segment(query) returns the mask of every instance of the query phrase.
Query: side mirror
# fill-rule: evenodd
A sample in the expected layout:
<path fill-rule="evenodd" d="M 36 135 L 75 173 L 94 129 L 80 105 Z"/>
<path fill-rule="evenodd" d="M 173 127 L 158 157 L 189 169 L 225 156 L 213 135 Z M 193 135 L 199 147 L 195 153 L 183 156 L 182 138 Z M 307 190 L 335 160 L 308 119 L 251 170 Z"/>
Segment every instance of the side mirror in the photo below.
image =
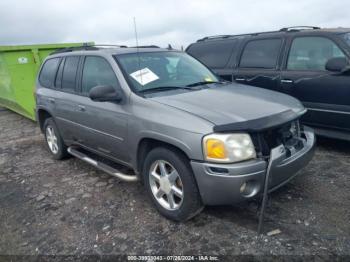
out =
<path fill-rule="evenodd" d="M 114 87 L 110 86 L 97 86 L 95 87 L 94 87 L 90 90 L 89 95 L 90 99 L 97 102 L 101 102 L 114 101 L 119 102 L 122 100 L 122 96 L 121 92 L 116 90 Z"/>
<path fill-rule="evenodd" d="M 348 66 L 348 62 L 346 58 L 344 57 L 336 57 L 329 59 L 326 64 L 325 69 L 332 72 L 341 72 Z"/>

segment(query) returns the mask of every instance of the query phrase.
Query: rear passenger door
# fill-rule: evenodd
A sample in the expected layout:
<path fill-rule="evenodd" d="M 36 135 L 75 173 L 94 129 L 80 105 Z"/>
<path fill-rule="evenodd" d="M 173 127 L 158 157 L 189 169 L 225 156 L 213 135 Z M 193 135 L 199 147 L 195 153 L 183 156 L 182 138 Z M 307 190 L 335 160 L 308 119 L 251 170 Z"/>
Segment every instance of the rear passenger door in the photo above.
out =
<path fill-rule="evenodd" d="M 119 103 L 115 102 L 100 102 L 92 101 L 89 97 L 89 92 L 94 86 L 108 85 L 120 90 L 122 93 L 117 77 L 110 64 L 104 57 L 96 56 L 86 56 L 84 60 L 83 65 L 81 80 L 80 96 L 78 100 L 78 123 L 85 130 L 81 135 L 83 140 L 83 144 L 91 149 L 115 158 L 124 163 L 128 163 L 129 161 L 127 148 L 125 146 L 125 141 L 127 134 L 128 115 L 124 100 Z"/>
<path fill-rule="evenodd" d="M 301 101 L 308 110 L 307 114 L 303 118 L 304 122 L 315 126 L 345 129 L 350 130 L 350 76 L 341 74 L 330 72 L 325 69 L 325 65 L 330 58 L 347 56 L 335 39 L 325 36 L 320 35 L 306 36 L 292 36 L 289 41 L 290 45 L 288 55 L 285 60 L 283 69 L 281 73 L 281 86 L 284 91 L 297 98 Z"/>
<path fill-rule="evenodd" d="M 281 53 L 283 46 L 283 38 L 270 38 L 266 39 L 255 39 L 246 41 L 240 56 L 238 66 L 233 73 L 233 78 L 236 82 L 278 91 L 279 89 L 279 79 L 280 73 L 279 68 Z"/>
<path fill-rule="evenodd" d="M 79 125 L 76 124 L 79 120 L 79 116 L 77 113 L 77 98 L 79 97 L 77 93 L 77 88 L 78 70 L 80 62 L 81 56 L 65 56 L 62 60 L 58 69 L 55 81 L 55 86 L 56 90 L 54 100 L 56 107 L 56 113 L 55 117 L 56 123 L 63 138 L 69 144 L 76 141 L 79 141 Z"/>

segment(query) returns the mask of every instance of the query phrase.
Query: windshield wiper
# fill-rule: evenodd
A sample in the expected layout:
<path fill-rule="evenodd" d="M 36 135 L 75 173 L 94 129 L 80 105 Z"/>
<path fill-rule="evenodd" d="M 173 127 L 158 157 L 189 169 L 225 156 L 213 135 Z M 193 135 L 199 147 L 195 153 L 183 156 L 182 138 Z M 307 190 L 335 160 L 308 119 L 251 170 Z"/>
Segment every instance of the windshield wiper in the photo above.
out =
<path fill-rule="evenodd" d="M 186 85 L 186 87 L 193 87 L 202 85 L 211 84 L 218 83 L 222 83 L 224 82 L 216 81 L 198 81 L 200 82 L 196 82 L 191 84 Z"/>
<path fill-rule="evenodd" d="M 140 90 L 138 91 L 139 93 L 152 92 L 156 92 L 172 90 L 178 89 L 185 90 L 199 90 L 196 88 L 185 86 L 161 86 L 159 87 L 152 88 Z"/>

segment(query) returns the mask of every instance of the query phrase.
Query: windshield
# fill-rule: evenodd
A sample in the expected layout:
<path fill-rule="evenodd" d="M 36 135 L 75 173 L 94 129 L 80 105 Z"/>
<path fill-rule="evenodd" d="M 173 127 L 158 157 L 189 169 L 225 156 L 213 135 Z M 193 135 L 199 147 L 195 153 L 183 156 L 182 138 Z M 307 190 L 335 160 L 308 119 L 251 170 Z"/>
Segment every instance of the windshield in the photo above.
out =
<path fill-rule="evenodd" d="M 125 74 L 135 91 L 140 92 L 153 89 L 161 90 L 163 88 L 178 88 L 180 89 L 192 84 L 201 83 L 203 84 L 218 81 L 217 77 L 208 69 L 194 58 L 185 53 L 170 51 L 164 51 L 162 52 L 146 52 L 116 55 L 116 57 Z"/>
<path fill-rule="evenodd" d="M 343 34 L 343 38 L 344 38 L 346 43 L 350 46 L 350 32 L 348 33 Z"/>

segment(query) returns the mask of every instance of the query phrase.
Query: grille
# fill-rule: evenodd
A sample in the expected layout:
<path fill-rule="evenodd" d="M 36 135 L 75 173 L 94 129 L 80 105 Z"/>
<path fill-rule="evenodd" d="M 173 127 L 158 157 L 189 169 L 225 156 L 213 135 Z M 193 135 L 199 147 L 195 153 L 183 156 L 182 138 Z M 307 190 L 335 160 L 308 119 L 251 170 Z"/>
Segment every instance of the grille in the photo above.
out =
<path fill-rule="evenodd" d="M 301 148 L 303 145 L 300 139 L 301 135 L 301 128 L 298 120 L 290 122 L 283 125 L 275 128 L 269 129 L 265 131 L 252 134 L 252 138 L 257 152 L 260 156 L 268 157 L 270 153 L 271 149 L 278 146 L 282 144 L 289 148 L 293 147 L 297 149 Z"/>

